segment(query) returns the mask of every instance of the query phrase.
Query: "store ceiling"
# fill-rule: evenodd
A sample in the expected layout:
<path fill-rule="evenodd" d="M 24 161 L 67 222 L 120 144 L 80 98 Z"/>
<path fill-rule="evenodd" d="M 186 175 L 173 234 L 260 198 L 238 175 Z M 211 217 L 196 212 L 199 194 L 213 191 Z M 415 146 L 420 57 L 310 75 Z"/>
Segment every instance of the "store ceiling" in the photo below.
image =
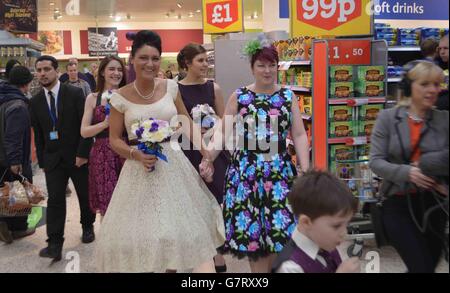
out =
<path fill-rule="evenodd" d="M 80 0 L 80 16 L 68 16 L 66 13 L 66 6 L 71 0 L 38 0 L 38 11 L 39 19 L 43 21 L 47 21 L 52 19 L 59 14 L 55 12 L 55 8 L 59 10 L 62 17 L 56 21 L 92 21 L 97 15 L 97 19 L 101 21 L 110 21 L 116 17 L 118 21 L 125 21 L 129 19 L 132 21 L 156 21 L 160 22 L 171 21 L 199 21 L 203 18 L 200 12 L 202 0 L 119 0 Z M 245 19 L 251 19 L 255 13 L 261 18 L 262 12 L 262 0 L 243 0 Z M 181 7 L 176 6 L 179 3 Z"/>

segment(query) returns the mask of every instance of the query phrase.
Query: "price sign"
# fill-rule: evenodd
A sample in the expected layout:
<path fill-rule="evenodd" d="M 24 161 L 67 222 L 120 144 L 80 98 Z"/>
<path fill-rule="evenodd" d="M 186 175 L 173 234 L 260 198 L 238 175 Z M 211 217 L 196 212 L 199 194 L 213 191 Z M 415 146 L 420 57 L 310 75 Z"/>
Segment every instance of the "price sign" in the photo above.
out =
<path fill-rule="evenodd" d="M 371 34 L 373 20 L 370 14 L 371 9 L 371 0 L 291 0 L 291 30 L 293 37 L 304 36 L 338 36 L 361 35 L 366 35 Z"/>
<path fill-rule="evenodd" d="M 243 17 L 242 0 L 203 0 L 203 26 L 205 34 L 219 34 L 233 32 L 238 32 L 243 31 Z"/>
<path fill-rule="evenodd" d="M 371 44 L 370 40 L 329 40 L 329 61 L 330 65 L 371 65 Z"/>

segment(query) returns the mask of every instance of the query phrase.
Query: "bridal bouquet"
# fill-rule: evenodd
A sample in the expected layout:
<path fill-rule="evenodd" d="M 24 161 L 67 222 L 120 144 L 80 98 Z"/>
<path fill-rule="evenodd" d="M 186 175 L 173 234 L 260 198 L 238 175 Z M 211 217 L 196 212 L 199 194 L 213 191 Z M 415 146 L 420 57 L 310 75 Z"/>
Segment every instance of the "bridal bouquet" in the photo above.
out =
<path fill-rule="evenodd" d="M 158 158 L 168 163 L 167 157 L 162 153 L 163 148 L 161 145 L 161 143 L 169 139 L 174 132 L 167 121 L 158 120 L 151 118 L 146 120 L 140 121 L 133 123 L 131 127 L 131 131 L 136 135 L 139 142 L 138 149 L 145 153 L 145 154 L 154 155 Z M 150 171 L 154 171 L 153 167 Z"/>
<path fill-rule="evenodd" d="M 211 107 L 207 104 L 200 104 L 198 105 L 192 109 L 191 114 L 195 123 L 200 123 L 202 128 L 208 129 L 213 128 L 217 120 L 216 118 L 216 114 L 213 108 Z"/>

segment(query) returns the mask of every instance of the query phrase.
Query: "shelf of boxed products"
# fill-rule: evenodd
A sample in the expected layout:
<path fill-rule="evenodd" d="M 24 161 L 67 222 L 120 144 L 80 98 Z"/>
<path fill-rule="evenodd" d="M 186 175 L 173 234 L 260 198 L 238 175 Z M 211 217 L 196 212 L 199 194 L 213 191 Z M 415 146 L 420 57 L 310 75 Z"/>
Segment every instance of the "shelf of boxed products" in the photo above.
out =
<path fill-rule="evenodd" d="M 393 47 L 388 47 L 388 51 L 391 52 L 420 52 L 420 47 L 418 46 L 391 46 Z"/>
<path fill-rule="evenodd" d="M 343 105 L 354 106 L 358 106 L 366 104 L 381 104 L 386 102 L 386 97 L 358 97 L 356 98 L 337 98 L 329 99 L 329 105 Z"/>

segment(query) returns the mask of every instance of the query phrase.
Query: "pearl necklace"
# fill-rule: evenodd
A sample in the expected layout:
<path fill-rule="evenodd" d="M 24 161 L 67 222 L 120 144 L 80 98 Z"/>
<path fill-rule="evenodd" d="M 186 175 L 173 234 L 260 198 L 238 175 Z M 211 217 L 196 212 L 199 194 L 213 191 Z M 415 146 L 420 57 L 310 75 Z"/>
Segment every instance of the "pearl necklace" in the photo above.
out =
<path fill-rule="evenodd" d="M 154 83 L 154 87 L 152 92 L 148 95 L 142 95 L 138 89 L 136 85 L 136 81 L 134 81 L 133 84 L 135 90 L 139 96 L 143 99 L 148 100 L 152 99 L 155 92 L 156 86 L 156 82 Z"/>

